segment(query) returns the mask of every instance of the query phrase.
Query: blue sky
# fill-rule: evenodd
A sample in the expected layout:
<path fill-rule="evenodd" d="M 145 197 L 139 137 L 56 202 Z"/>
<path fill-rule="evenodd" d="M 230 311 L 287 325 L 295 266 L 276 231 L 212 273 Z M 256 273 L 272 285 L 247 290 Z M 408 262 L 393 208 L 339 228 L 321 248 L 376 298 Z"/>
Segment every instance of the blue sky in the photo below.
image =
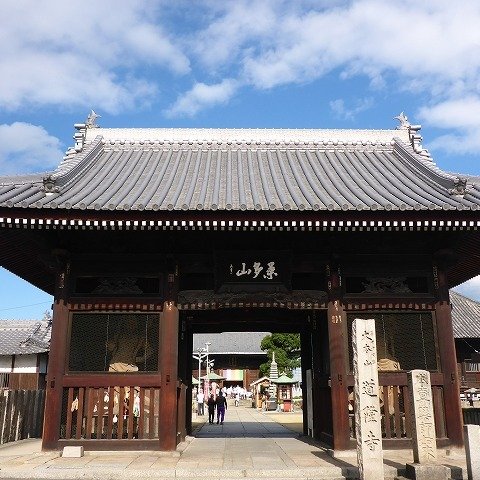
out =
<path fill-rule="evenodd" d="M 476 0 L 404 0 L 400 2 L 373 0 L 306 0 L 162 1 L 84 0 L 80 3 L 43 0 L 36 9 L 29 0 L 3 0 L 0 22 L 0 175 L 53 170 L 73 141 L 73 124 L 83 122 L 92 107 L 102 117 L 98 122 L 102 127 L 373 128 L 390 129 L 398 124 L 393 118 L 404 110 L 412 124 L 422 124 L 423 146 L 429 149 L 437 165 L 444 170 L 480 175 L 480 3 Z M 50 297 L 27 286 L 0 268 L 0 318 L 39 318 L 52 301 Z M 464 293 L 480 301 L 480 277 L 460 289 Z"/>

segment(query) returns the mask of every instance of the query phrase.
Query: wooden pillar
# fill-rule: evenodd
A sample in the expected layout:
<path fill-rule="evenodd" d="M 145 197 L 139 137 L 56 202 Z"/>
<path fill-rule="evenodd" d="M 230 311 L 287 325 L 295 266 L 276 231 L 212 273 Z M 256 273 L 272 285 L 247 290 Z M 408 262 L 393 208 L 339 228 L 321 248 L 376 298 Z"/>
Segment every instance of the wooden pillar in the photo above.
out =
<path fill-rule="evenodd" d="M 341 276 L 338 265 L 333 262 L 327 272 L 328 276 L 328 297 L 329 295 L 327 315 L 330 356 L 330 374 L 332 409 L 333 437 L 333 446 L 334 450 L 345 450 L 349 449 L 350 443 L 350 435 L 348 409 L 348 394 L 347 377 L 348 349 L 346 317 L 343 307 L 342 300 Z"/>
<path fill-rule="evenodd" d="M 62 408 L 63 377 L 67 355 L 68 327 L 68 322 L 69 314 L 67 305 L 68 289 L 68 279 L 70 268 L 69 262 L 60 262 L 56 271 L 55 278 L 55 291 L 52 322 L 52 329 L 47 377 L 44 422 L 42 440 L 42 450 L 53 450 L 57 449 L 57 443 L 59 438 Z"/>
<path fill-rule="evenodd" d="M 168 276 L 166 300 L 163 306 L 163 311 L 161 315 L 160 324 L 159 367 L 161 374 L 159 437 L 159 444 L 160 450 L 167 451 L 172 451 L 176 449 L 177 441 L 177 398 L 178 376 L 178 344 L 179 322 L 179 311 L 175 304 L 177 293 L 177 274 L 171 273 Z"/>
<path fill-rule="evenodd" d="M 303 434 L 308 436 L 308 408 L 311 408 L 308 404 L 307 397 L 307 392 L 306 388 L 307 384 L 306 377 L 306 371 L 312 368 L 312 362 L 311 341 L 312 335 L 311 331 L 307 331 L 306 329 L 300 333 L 301 348 L 302 362 L 301 360 L 302 380 L 302 399 L 303 405 L 302 409 L 303 419 Z M 312 321 L 310 318 L 310 325 Z"/>
<path fill-rule="evenodd" d="M 444 394 L 445 416 L 448 437 L 454 446 L 463 446 L 463 424 L 460 397 L 460 384 L 457 367 L 455 346 L 448 287 L 447 278 L 444 268 L 439 264 L 434 267 L 434 280 L 436 292 L 436 300 L 435 309 L 437 328 L 438 346 L 441 366 L 444 382 Z"/>
<path fill-rule="evenodd" d="M 186 433 L 191 435 L 192 431 L 192 397 L 193 393 L 192 384 L 193 358 L 192 359 L 193 345 L 193 334 L 191 326 L 192 317 L 187 317 L 185 321 L 185 351 L 181 354 L 185 356 L 185 375 L 184 382 L 187 386 L 186 399 Z M 198 369 L 198 361 L 197 364 Z"/>

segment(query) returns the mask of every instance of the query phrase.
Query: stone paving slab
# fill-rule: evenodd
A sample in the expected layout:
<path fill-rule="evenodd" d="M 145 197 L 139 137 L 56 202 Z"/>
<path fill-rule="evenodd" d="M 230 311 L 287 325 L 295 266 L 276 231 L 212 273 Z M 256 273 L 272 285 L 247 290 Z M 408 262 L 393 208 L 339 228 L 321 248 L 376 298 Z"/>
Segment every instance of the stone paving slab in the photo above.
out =
<path fill-rule="evenodd" d="M 118 480 L 146 479 L 165 480 L 177 479 L 186 480 L 200 478 L 207 480 L 232 480 L 242 478 L 265 480 L 330 480 L 353 479 L 358 477 L 355 451 L 336 459 L 328 451 L 309 439 L 298 437 L 297 433 L 277 424 L 267 412 L 258 412 L 251 408 L 228 409 L 225 425 L 200 425 L 196 438 L 189 438 L 179 448 L 177 452 L 86 452 L 83 458 L 61 458 L 59 452 L 41 452 L 39 439 L 0 447 L 0 478 L 18 479 L 57 480 L 75 480 L 79 479 Z M 398 475 L 404 473 L 405 464 L 413 460 L 412 451 L 385 451 L 384 472 L 387 479 L 392 480 Z M 454 479 L 466 479 L 465 456 L 463 450 L 448 452 L 442 451 L 438 462 L 450 467 Z M 295 422 L 294 415 L 300 418 L 297 413 L 289 416 L 289 421 Z"/>

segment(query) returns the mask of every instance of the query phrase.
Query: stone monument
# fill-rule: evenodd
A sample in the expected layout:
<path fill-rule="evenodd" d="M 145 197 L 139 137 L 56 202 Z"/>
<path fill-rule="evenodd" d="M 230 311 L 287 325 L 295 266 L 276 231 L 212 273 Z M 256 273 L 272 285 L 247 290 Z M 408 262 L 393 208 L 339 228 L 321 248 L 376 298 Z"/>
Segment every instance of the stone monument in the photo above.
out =
<path fill-rule="evenodd" d="M 355 422 L 357 446 L 357 454 L 359 470 L 361 480 L 384 480 L 384 475 L 379 390 L 375 328 L 375 320 L 354 319 L 352 339 L 353 347 L 353 360 L 355 383 Z"/>
<path fill-rule="evenodd" d="M 412 421 L 413 447 L 414 462 L 425 464 L 435 462 L 437 457 L 436 444 L 436 438 L 432 395 L 430 377 L 430 372 L 423 370 L 413 370 L 408 373 L 408 383 L 413 417 Z"/>
<path fill-rule="evenodd" d="M 467 465 L 468 480 L 480 480 L 480 425 L 464 425 L 465 442 L 465 446 Z"/>
<path fill-rule="evenodd" d="M 431 385 L 430 376 L 430 372 L 423 370 L 413 370 L 408 373 L 408 383 L 412 416 L 412 435 L 414 464 L 406 464 L 406 472 L 408 477 L 417 480 L 447 480 L 448 476 L 448 471 L 446 467 L 436 464 L 437 457 L 436 436 Z"/>

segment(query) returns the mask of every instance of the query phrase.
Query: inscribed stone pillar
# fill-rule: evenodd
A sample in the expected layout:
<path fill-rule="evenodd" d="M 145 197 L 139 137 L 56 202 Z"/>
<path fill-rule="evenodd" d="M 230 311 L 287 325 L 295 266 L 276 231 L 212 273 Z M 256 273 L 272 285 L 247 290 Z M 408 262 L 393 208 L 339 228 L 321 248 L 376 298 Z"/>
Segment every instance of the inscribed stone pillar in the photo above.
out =
<path fill-rule="evenodd" d="M 468 480 L 480 480 L 480 425 L 464 425 L 465 445 L 466 456 L 467 464 Z"/>
<path fill-rule="evenodd" d="M 433 408 L 432 394 L 430 376 L 429 372 L 424 370 L 413 370 L 408 373 L 408 382 L 412 415 L 412 425 L 414 462 L 421 464 L 435 463 L 437 457 L 436 446 L 436 437 Z"/>
<path fill-rule="evenodd" d="M 353 349 L 353 360 L 355 383 L 355 416 L 358 466 L 361 480 L 384 480 L 382 439 L 377 362 L 375 324 L 374 320 L 355 319 L 353 323 L 353 333 L 352 337 Z"/>

